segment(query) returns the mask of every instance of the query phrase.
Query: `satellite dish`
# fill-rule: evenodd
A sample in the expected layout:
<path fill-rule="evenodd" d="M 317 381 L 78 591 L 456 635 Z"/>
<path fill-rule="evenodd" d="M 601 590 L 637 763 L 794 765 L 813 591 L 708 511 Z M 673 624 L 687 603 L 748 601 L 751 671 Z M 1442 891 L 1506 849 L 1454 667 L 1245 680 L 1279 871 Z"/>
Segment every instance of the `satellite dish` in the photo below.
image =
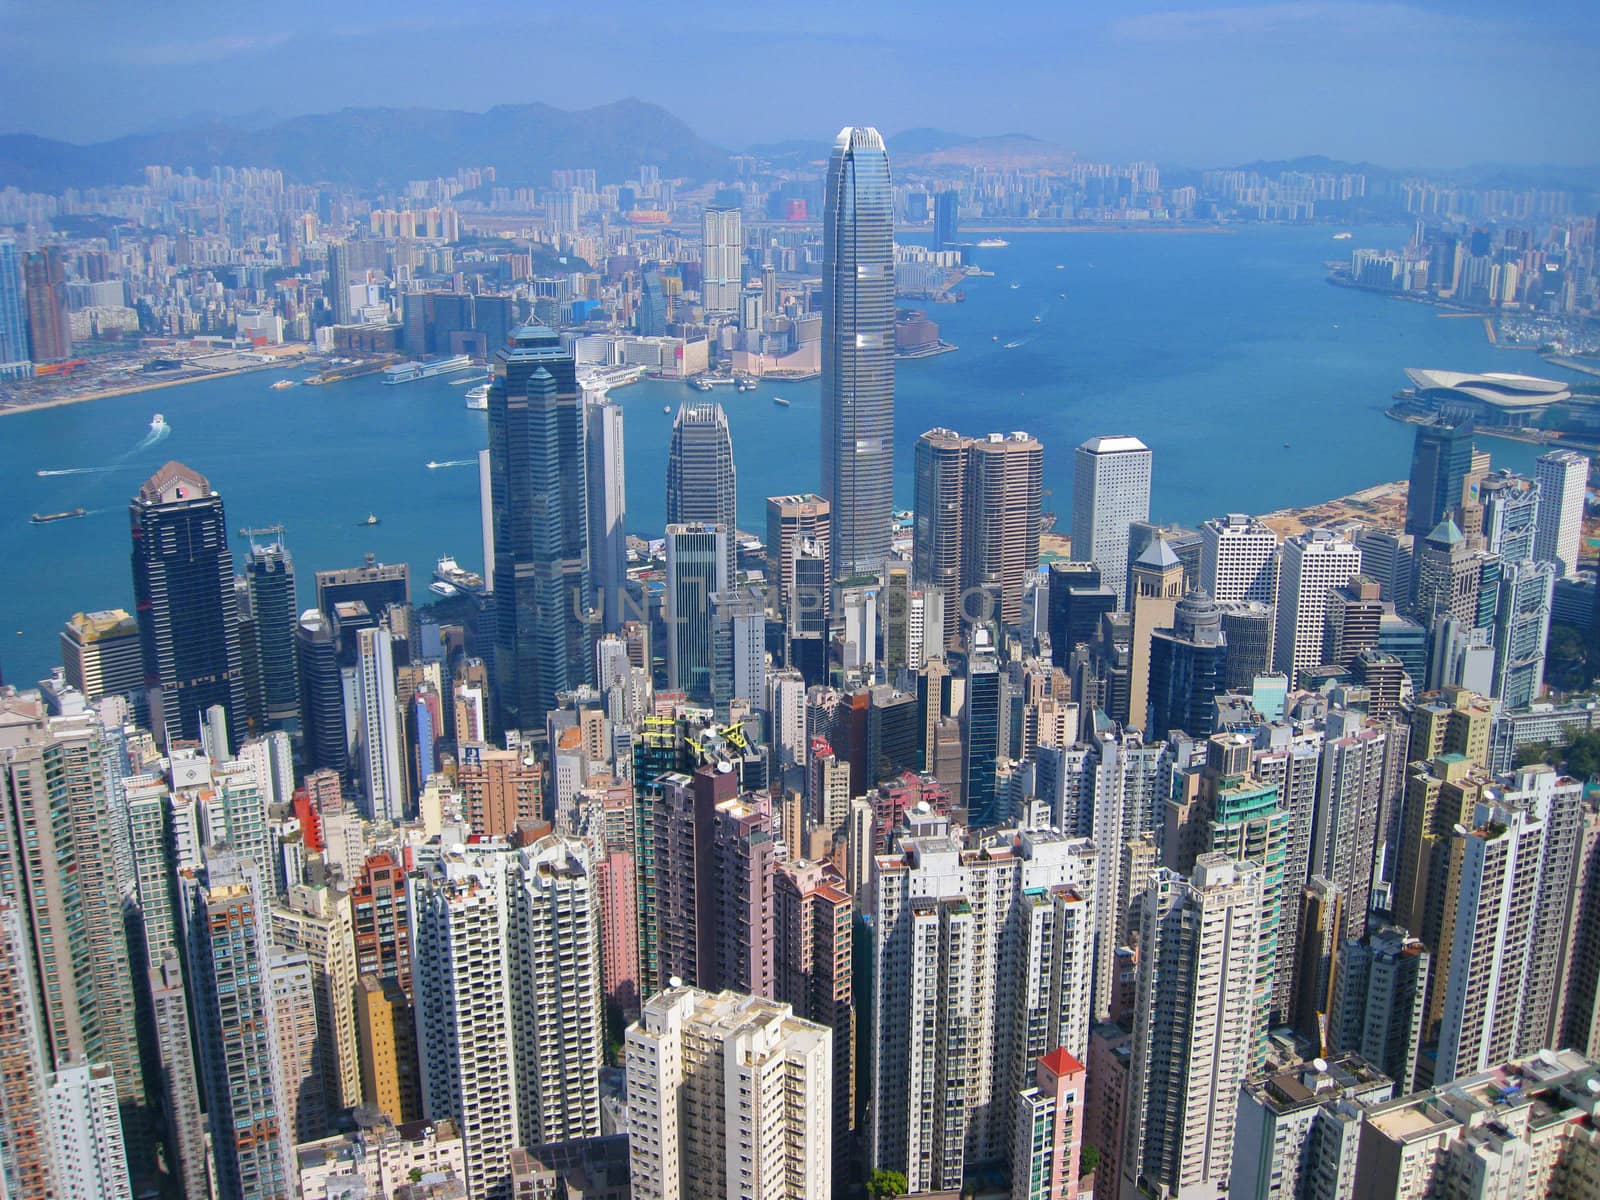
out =
<path fill-rule="evenodd" d="M 716 769 L 719 774 L 727 774 L 733 770 L 733 765 L 728 759 L 719 759 L 716 765 Z"/>
<path fill-rule="evenodd" d="M 1320 1074 L 1328 1073 L 1329 1065 L 1326 1059 L 1318 1057 L 1312 1062 L 1313 1069 Z"/>
<path fill-rule="evenodd" d="M 673 989 L 678 989 L 683 987 L 682 977 L 674 976 L 669 979 L 669 987 Z"/>
<path fill-rule="evenodd" d="M 535 765 L 536 759 L 532 756 L 527 756 L 522 759 L 522 765 L 526 767 L 531 767 Z"/>

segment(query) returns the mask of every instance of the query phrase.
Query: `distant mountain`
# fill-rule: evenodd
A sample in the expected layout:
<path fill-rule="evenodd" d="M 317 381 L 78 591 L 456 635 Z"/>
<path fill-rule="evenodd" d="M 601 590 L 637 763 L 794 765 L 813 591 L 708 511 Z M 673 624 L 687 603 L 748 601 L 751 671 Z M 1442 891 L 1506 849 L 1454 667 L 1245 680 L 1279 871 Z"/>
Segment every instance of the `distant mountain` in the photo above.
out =
<path fill-rule="evenodd" d="M 148 163 L 207 170 L 218 165 L 276 167 L 297 181 L 374 185 L 447 174 L 462 166 L 493 165 L 503 185 L 547 184 L 552 168 L 593 167 L 603 183 L 635 177 L 641 163 L 660 165 L 663 175 L 705 179 L 724 174 L 728 154 L 697 136 L 686 124 L 659 106 L 631 99 L 571 113 L 545 104 L 499 106 L 482 113 L 427 109 L 364 108 L 289 119 L 256 130 L 221 120 L 177 132 L 134 135 L 85 146 L 22 134 L 0 136 L 0 185 L 42 191 L 134 182 Z"/>

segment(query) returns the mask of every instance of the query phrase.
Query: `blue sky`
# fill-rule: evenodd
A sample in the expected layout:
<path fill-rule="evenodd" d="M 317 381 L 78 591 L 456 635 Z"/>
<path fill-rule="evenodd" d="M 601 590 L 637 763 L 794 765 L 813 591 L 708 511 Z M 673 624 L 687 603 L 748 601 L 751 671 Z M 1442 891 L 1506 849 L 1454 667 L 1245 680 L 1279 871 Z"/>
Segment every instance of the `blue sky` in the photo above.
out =
<path fill-rule="evenodd" d="M 1529 0 L 1521 4 L 1288 0 L 1267 3 L 1016 1 L 999 4 L 714 1 L 700 3 L 492 0 L 454 7 L 439 0 L 152 1 L 116 6 L 85 0 L 0 0 L 0 132 L 32 132 L 82 141 L 163 126 L 193 112 L 300 114 L 362 104 L 471 108 L 538 100 L 573 109 L 632 95 L 663 104 L 712 141 L 731 147 L 795 137 L 825 138 L 844 123 L 874 123 L 888 132 L 928 125 L 968 133 L 1027 132 L 1089 155 L 1200 165 L 1316 153 L 1395 165 L 1452 166 L 1473 162 L 1600 164 L 1600 19 L 1594 0 Z"/>

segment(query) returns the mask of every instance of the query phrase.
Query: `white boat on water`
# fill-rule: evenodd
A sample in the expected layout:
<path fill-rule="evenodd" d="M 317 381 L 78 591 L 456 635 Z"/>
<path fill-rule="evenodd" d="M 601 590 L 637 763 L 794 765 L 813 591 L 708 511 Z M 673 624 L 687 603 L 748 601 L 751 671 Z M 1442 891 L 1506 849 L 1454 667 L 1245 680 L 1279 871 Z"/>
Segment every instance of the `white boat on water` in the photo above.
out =
<path fill-rule="evenodd" d="M 485 582 L 483 577 L 479 574 L 461 567 L 451 555 L 444 555 L 437 559 L 434 582 L 430 588 L 442 595 L 454 595 L 462 592 L 477 593 L 484 591 Z M 441 586 L 449 588 L 449 592 L 439 591 Z"/>
<path fill-rule="evenodd" d="M 482 383 L 470 389 L 465 395 L 465 405 L 467 409 L 475 411 L 486 411 L 488 407 L 488 401 L 489 384 Z"/>

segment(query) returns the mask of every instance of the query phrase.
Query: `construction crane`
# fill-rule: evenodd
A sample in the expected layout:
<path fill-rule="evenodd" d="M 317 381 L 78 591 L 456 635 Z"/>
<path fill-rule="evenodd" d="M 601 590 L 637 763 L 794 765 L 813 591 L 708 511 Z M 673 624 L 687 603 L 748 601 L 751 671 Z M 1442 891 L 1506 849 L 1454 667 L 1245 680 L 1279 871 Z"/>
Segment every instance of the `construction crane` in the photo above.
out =
<path fill-rule="evenodd" d="M 257 536 L 265 534 L 275 534 L 279 542 L 283 541 L 285 533 L 285 526 L 280 523 L 261 527 L 243 527 L 238 530 L 238 536 L 249 538 L 253 549 L 257 544 Z"/>

